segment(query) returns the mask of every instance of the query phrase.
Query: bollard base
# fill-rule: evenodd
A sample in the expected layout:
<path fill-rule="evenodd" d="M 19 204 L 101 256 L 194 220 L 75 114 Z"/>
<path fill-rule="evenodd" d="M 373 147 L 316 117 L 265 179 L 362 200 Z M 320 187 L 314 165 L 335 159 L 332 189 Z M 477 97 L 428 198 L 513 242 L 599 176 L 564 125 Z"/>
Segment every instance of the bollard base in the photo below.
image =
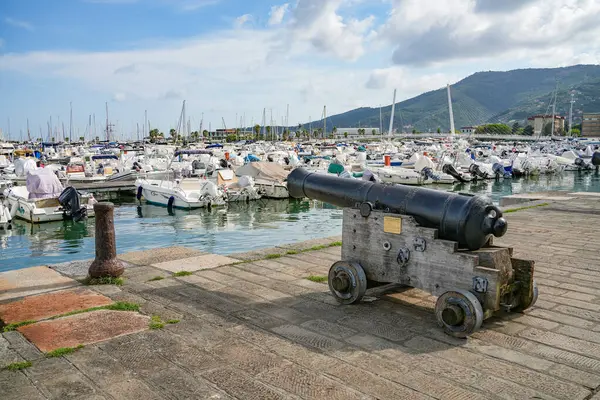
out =
<path fill-rule="evenodd" d="M 116 258 L 106 260 L 99 260 L 97 259 L 93 261 L 89 268 L 89 276 L 92 278 L 111 277 L 115 278 L 121 276 L 124 272 L 124 267 L 121 261 Z"/>

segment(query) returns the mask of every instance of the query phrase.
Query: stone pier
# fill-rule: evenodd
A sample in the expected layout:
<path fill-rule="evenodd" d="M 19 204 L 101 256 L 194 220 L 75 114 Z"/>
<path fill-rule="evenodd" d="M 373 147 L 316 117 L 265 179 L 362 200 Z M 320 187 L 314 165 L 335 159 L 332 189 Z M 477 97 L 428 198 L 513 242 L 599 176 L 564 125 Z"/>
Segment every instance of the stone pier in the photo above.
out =
<path fill-rule="evenodd" d="M 0 336 L 0 369 L 0 390 L 0 399 L 465 399 L 600 399 L 600 305 L 600 196 L 564 193 L 556 199 L 510 205 L 508 234 L 496 244 L 515 246 L 515 257 L 535 259 L 539 302 L 524 314 L 505 314 L 485 321 L 481 330 L 465 341 L 443 335 L 433 316 L 434 297 L 416 289 L 397 288 L 393 290 L 368 292 L 362 304 L 340 307 L 330 295 L 326 283 L 319 282 L 340 255 L 339 238 L 330 238 L 227 256 L 207 254 L 189 248 L 171 248 L 123 254 L 118 257 L 125 266 L 122 285 L 82 285 L 90 261 L 38 267 L 0 274 L 0 318 L 9 330 Z"/>

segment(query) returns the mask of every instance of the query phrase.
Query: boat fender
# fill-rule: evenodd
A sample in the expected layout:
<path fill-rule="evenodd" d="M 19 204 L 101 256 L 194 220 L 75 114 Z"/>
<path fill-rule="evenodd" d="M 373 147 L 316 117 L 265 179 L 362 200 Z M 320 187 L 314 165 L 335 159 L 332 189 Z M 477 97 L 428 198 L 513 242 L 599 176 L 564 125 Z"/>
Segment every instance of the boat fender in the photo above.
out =
<path fill-rule="evenodd" d="M 171 196 L 168 200 L 167 207 L 170 210 L 172 210 L 175 198 L 173 197 L 175 196 Z"/>
<path fill-rule="evenodd" d="M 139 186 L 137 189 L 136 198 L 139 202 L 141 200 L 142 194 L 143 189 L 142 186 Z"/>

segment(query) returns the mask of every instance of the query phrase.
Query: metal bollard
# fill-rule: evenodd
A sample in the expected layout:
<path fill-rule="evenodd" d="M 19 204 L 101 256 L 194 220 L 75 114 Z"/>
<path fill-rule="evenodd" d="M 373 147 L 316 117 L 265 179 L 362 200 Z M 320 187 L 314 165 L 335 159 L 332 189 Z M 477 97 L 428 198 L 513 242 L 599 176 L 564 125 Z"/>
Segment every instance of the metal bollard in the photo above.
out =
<path fill-rule="evenodd" d="M 103 202 L 94 204 L 95 220 L 95 259 L 89 268 L 89 275 L 91 278 L 108 277 L 118 277 L 124 273 L 124 266 L 116 257 L 116 247 L 114 223 L 114 204 L 109 202 Z"/>

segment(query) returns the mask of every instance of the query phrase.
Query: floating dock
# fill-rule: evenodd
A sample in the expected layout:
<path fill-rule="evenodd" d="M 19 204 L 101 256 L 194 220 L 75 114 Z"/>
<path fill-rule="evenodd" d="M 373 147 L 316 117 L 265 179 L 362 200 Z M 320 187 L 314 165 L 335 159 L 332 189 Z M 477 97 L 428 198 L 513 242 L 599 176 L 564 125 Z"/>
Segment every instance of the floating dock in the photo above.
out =
<path fill-rule="evenodd" d="M 420 290 L 389 286 L 372 290 L 358 306 L 339 306 L 330 294 L 326 283 L 321 283 L 331 264 L 340 258 L 339 238 L 330 238 L 227 256 L 207 254 L 188 248 L 157 249 L 119 255 L 126 265 L 123 285 L 83 285 L 77 280 L 86 273 L 90 260 L 0 273 L 0 318 L 7 323 L 28 322 L 0 335 L 0 366 L 14 369 L 0 371 L 0 384 L 3 399 L 94 398 L 335 399 L 600 399 L 600 234 L 600 203 L 597 196 L 564 192 L 569 201 L 552 200 L 508 206 L 509 233 L 495 243 L 514 247 L 516 257 L 536 260 L 535 276 L 539 286 L 539 301 L 524 314 L 509 314 L 486 320 L 481 330 L 465 340 L 446 336 L 437 325 L 433 310 L 435 299 Z M 139 306 L 139 310 L 118 310 L 126 304 Z"/>

